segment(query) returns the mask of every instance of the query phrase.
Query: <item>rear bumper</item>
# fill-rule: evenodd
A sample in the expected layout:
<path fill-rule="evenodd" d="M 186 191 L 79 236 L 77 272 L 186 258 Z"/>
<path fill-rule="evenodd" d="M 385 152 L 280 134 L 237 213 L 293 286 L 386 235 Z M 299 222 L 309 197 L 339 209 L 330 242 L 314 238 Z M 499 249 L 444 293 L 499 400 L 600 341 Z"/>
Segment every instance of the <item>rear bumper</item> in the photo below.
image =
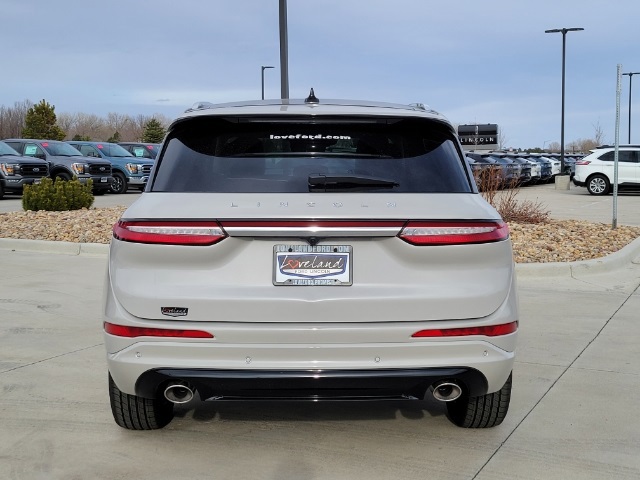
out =
<path fill-rule="evenodd" d="M 107 354 L 108 368 L 120 391 L 154 399 L 168 380 L 186 381 L 195 387 L 203 400 L 212 397 L 305 397 L 386 397 L 411 396 L 422 399 L 427 388 L 440 379 L 454 380 L 480 394 L 499 390 L 508 377 L 513 367 L 517 332 L 506 336 L 489 338 L 471 337 L 467 339 L 413 339 L 403 343 L 319 344 L 232 344 L 218 343 L 214 340 L 175 341 L 156 341 L 140 340 L 117 352 Z M 125 340 L 105 333 L 105 340 L 108 347 Z"/>
<path fill-rule="evenodd" d="M 178 380 L 192 384 L 202 399 L 214 397 L 251 398 L 271 397 L 282 398 L 373 398 L 407 396 L 421 398 L 431 385 L 441 379 L 454 380 L 478 394 L 495 392 L 503 386 L 513 367 L 518 332 L 496 337 L 475 336 L 442 338 L 413 338 L 411 334 L 423 329 L 468 327 L 509 323 L 518 319 L 516 280 L 512 278 L 512 286 L 502 305 L 492 314 L 486 317 L 466 320 L 320 323 L 228 322 L 154 321 L 136 319 L 124 310 L 107 287 L 105 321 L 122 325 L 203 330 L 211 333 L 215 338 L 197 339 L 137 337 L 129 338 L 104 333 L 108 367 L 114 381 L 121 391 L 153 399 L 169 380 Z"/>
<path fill-rule="evenodd" d="M 443 368 L 368 370 L 299 370 L 293 371 L 271 370 L 218 370 L 196 369 L 156 369 L 145 372 L 136 382 L 136 395 L 146 398 L 156 398 L 161 395 L 168 384 L 175 382 L 185 382 L 196 390 L 202 400 L 278 399 L 299 400 L 395 399 L 400 398 L 423 399 L 431 386 L 442 381 L 454 381 L 467 393 L 473 396 L 484 395 L 487 391 L 487 380 L 479 371 L 467 368 Z"/>

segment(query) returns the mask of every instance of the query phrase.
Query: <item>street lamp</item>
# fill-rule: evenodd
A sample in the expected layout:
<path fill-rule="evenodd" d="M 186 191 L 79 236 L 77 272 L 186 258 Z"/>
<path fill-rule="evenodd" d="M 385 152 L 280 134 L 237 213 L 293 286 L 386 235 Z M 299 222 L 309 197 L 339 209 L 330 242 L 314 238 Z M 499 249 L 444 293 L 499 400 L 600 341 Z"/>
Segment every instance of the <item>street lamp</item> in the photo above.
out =
<path fill-rule="evenodd" d="M 562 53 L 562 96 L 561 100 L 562 104 L 561 111 L 561 175 L 565 174 L 564 140 L 565 103 L 565 63 L 566 41 L 566 34 L 570 31 L 581 31 L 585 28 L 563 28 L 561 29 L 556 29 L 546 30 L 545 33 L 562 33 L 563 40 Z"/>
<path fill-rule="evenodd" d="M 280 43 L 280 61 L 281 83 L 281 99 L 289 99 L 289 85 L 288 62 L 288 37 L 287 14 L 287 0 L 279 0 L 279 21 Z"/>
<path fill-rule="evenodd" d="M 629 86 L 629 107 L 628 134 L 628 143 L 631 144 L 631 95 L 632 91 L 631 89 L 632 83 L 632 79 L 633 75 L 638 74 L 640 74 L 640 72 L 631 72 L 627 73 L 622 73 L 622 75 L 625 75 L 629 76 L 630 81 Z"/>
<path fill-rule="evenodd" d="M 261 66 L 261 84 L 262 100 L 264 100 L 264 71 L 265 69 L 274 68 L 273 66 Z"/>

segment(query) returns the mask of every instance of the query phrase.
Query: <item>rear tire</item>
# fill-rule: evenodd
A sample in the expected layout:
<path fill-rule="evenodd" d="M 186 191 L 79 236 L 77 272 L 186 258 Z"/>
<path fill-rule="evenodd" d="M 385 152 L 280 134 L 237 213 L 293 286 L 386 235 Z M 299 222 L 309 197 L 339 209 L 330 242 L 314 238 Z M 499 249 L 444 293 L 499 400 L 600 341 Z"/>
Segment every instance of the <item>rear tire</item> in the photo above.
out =
<path fill-rule="evenodd" d="M 475 397 L 470 397 L 466 394 L 455 400 L 447 403 L 449 418 L 455 425 L 465 428 L 488 428 L 500 425 L 506 416 L 509 406 L 511 394 L 512 380 L 511 373 L 504 385 L 499 391 L 492 393 Z"/>
<path fill-rule="evenodd" d="M 132 430 L 151 430 L 163 428 L 173 419 L 173 404 L 164 398 L 158 399 L 149 399 L 127 394 L 119 390 L 109 373 L 109 393 L 112 412 L 115 422 L 121 427 Z"/>
<path fill-rule="evenodd" d="M 610 183 L 607 177 L 601 174 L 597 174 L 590 177 L 587 181 L 587 189 L 590 194 L 595 195 L 607 195 L 610 190 Z"/>

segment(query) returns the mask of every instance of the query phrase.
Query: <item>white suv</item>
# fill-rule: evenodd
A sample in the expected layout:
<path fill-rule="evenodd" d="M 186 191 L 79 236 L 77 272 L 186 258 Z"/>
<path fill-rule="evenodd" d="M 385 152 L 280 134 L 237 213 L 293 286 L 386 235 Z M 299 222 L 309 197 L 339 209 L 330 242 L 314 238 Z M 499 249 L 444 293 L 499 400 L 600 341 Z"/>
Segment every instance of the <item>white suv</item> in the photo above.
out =
<path fill-rule="evenodd" d="M 588 155 L 575 163 L 575 174 L 573 178 L 574 185 L 585 186 L 591 195 L 606 195 L 611 193 L 614 182 L 614 165 L 615 147 L 605 146 L 594 150 Z M 640 190 L 640 145 L 620 145 L 618 155 L 618 189 Z"/>
<path fill-rule="evenodd" d="M 318 400 L 397 399 L 423 400 L 427 394 L 447 403 L 450 420 L 461 427 L 491 427 L 502 422 L 508 410 L 519 316 L 509 228 L 478 193 L 453 127 L 442 115 L 421 106 L 319 100 L 312 95 L 305 100 L 261 101 L 223 105 L 199 104 L 172 123 L 147 189 L 114 226 L 105 291 L 104 324 L 112 412 L 117 424 L 128 429 L 156 429 L 172 421 L 174 404 L 207 400 L 274 399 Z"/>

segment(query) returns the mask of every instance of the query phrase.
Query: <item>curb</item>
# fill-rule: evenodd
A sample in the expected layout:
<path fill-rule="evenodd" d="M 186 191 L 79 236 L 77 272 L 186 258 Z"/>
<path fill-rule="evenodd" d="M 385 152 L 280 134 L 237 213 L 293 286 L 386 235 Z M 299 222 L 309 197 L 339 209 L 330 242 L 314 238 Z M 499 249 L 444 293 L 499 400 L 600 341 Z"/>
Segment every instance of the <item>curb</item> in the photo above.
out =
<path fill-rule="evenodd" d="M 95 256 L 106 255 L 109 250 L 109 244 L 87 243 L 81 243 L 57 241 L 32 240 L 10 239 L 0 238 L 0 249 L 4 250 L 34 252 L 72 255 Z"/>
<path fill-rule="evenodd" d="M 553 277 L 596 274 L 621 268 L 631 264 L 640 264 L 640 238 L 638 238 L 620 250 L 604 257 L 590 260 L 573 262 L 527 263 L 514 265 L 518 277 Z M 107 256 L 109 249 L 109 244 L 68 242 L 33 240 L 9 239 L 0 238 L 0 250 L 22 251 L 83 256 Z"/>

